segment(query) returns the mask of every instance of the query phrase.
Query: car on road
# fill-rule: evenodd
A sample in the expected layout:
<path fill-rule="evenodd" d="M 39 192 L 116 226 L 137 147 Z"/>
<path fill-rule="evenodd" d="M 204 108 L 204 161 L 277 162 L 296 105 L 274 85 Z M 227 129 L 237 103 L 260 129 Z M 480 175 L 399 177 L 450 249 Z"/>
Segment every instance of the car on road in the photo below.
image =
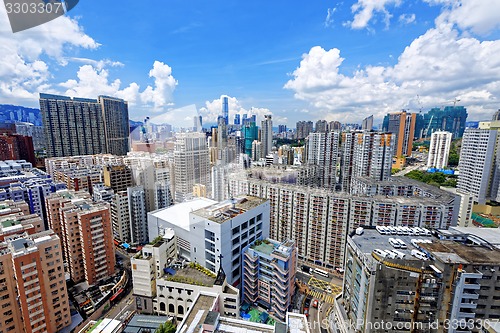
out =
<path fill-rule="evenodd" d="M 309 317 L 309 308 L 304 308 L 304 310 L 303 314 L 307 317 Z"/>
<path fill-rule="evenodd" d="M 318 303 L 319 303 L 317 299 L 315 299 L 312 304 L 312 305 L 314 308 L 318 308 Z"/>
<path fill-rule="evenodd" d="M 307 297 L 305 300 L 304 305 L 304 309 L 309 307 L 312 299 L 311 297 Z"/>

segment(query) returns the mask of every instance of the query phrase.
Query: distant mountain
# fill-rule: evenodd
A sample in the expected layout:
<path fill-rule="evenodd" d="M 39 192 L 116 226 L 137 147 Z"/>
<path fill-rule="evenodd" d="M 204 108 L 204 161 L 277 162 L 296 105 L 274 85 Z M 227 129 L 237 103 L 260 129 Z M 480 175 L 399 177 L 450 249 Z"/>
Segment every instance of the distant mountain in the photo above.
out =
<path fill-rule="evenodd" d="M 129 126 L 132 127 L 137 127 L 143 125 L 143 122 L 138 121 L 134 121 L 129 119 Z"/>
<path fill-rule="evenodd" d="M 41 126 L 42 124 L 41 114 L 39 109 L 31 108 L 20 106 L 4 104 L 0 104 L 0 123 L 30 122 L 37 126 Z"/>

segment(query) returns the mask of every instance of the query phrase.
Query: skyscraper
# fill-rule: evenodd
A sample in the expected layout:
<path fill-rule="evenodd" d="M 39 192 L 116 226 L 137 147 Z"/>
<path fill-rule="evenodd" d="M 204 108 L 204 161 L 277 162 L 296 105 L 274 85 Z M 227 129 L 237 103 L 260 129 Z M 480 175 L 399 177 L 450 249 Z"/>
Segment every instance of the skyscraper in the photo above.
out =
<path fill-rule="evenodd" d="M 337 166 L 339 154 L 339 132 L 317 132 L 313 133 L 310 133 L 308 137 L 307 154 L 307 164 L 317 165 L 320 169 L 320 186 L 334 189 L 337 181 Z"/>
<path fill-rule="evenodd" d="M 128 107 L 127 102 L 116 98 L 100 96 L 98 100 L 45 94 L 41 93 L 39 102 L 43 122 L 47 153 L 49 157 L 55 157 L 98 154 L 107 152 L 119 155 L 125 155 L 129 150 L 129 132 Z"/>
<path fill-rule="evenodd" d="M 309 134 L 309 133 L 313 131 L 313 125 L 312 121 L 300 121 L 296 123 L 296 131 L 297 139 L 302 139 L 306 138 Z"/>
<path fill-rule="evenodd" d="M 319 120 L 316 122 L 315 131 L 317 133 L 324 133 L 328 132 L 329 128 L 329 125 L 327 121 L 325 120 Z"/>
<path fill-rule="evenodd" d="M 241 123 L 240 118 L 240 114 L 235 114 L 234 123 L 234 125 L 240 125 Z"/>
<path fill-rule="evenodd" d="M 224 119 L 226 125 L 230 124 L 229 123 L 229 111 L 228 98 L 227 96 L 223 96 L 222 99 L 222 115 Z"/>
<path fill-rule="evenodd" d="M 206 137 L 204 133 L 177 133 L 174 149 L 175 179 L 175 201 L 180 202 L 185 201 L 186 197 L 192 195 L 193 185 L 199 183 L 210 187 L 210 164 L 209 153 L 206 141 Z"/>
<path fill-rule="evenodd" d="M 355 133 L 352 168 L 352 177 L 366 176 L 375 180 L 382 181 L 386 180 L 391 176 L 392 163 L 392 159 L 395 143 L 394 135 L 389 133 L 384 133 L 364 132 L 364 133 Z"/>
<path fill-rule="evenodd" d="M 424 114 L 423 137 L 430 137 L 433 132 L 438 131 L 446 131 L 452 133 L 452 139 L 461 138 L 463 135 L 465 129 L 465 125 L 468 114 L 466 108 L 462 106 L 447 106 L 442 109 L 440 108 L 434 108 L 425 114 Z"/>
<path fill-rule="evenodd" d="M 373 115 L 370 115 L 370 116 L 363 119 L 362 124 L 362 130 L 366 130 L 371 131 L 373 128 Z"/>
<path fill-rule="evenodd" d="M 495 156 L 498 156 L 498 151 L 497 139 L 498 133 L 496 130 L 484 129 L 465 129 L 463 137 L 458 168 L 460 171 L 457 184 L 457 188 L 459 192 L 470 193 L 474 196 L 474 201 L 484 205 L 490 198 L 497 199 L 498 183 L 495 179 L 494 167 L 495 161 Z"/>
<path fill-rule="evenodd" d="M 147 218 L 146 203 L 145 192 L 143 186 L 137 186 L 133 187 L 129 187 L 127 191 L 129 210 L 131 244 L 143 244 L 148 242 L 148 233 Z"/>
<path fill-rule="evenodd" d="M 442 169 L 448 166 L 448 159 L 451 146 L 452 133 L 444 131 L 437 131 L 432 133 L 429 151 L 428 157 L 427 168 L 435 168 Z"/>
<path fill-rule="evenodd" d="M 409 113 L 403 110 L 403 111 L 395 113 L 391 113 L 387 115 L 384 119 L 384 126 L 383 130 L 394 134 L 396 143 L 394 152 L 394 156 L 398 157 L 410 157 L 412 153 L 413 142 L 415 134 L 416 117 L 416 113 Z"/>
<path fill-rule="evenodd" d="M 128 103 L 122 99 L 106 96 L 99 96 L 98 101 L 101 106 L 103 115 L 105 136 L 106 140 L 106 152 L 110 154 L 122 156 L 127 154 L 130 150 L 129 135 L 130 135 L 129 126 Z"/>
<path fill-rule="evenodd" d="M 272 117 L 271 115 L 266 115 L 265 118 L 266 119 L 262 121 L 262 135 L 261 139 L 262 143 L 262 153 L 263 157 L 266 157 L 272 151 L 273 141 Z"/>
<path fill-rule="evenodd" d="M 242 129 L 244 140 L 244 152 L 249 156 L 253 155 L 252 154 L 252 143 L 256 140 L 258 139 L 258 128 L 255 123 L 256 122 L 246 122 L 246 123 Z"/>

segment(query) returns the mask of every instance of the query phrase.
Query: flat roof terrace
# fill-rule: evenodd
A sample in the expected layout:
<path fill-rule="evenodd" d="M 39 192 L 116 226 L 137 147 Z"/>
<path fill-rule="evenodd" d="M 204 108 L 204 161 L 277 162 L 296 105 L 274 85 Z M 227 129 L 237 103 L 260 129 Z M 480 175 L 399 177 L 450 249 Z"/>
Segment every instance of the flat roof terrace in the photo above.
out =
<path fill-rule="evenodd" d="M 228 220 L 233 218 L 266 202 L 268 200 L 262 198 L 251 196 L 244 196 L 237 198 L 226 200 L 216 204 L 199 209 L 193 212 L 193 214 L 203 217 L 211 221 L 221 224 Z"/>

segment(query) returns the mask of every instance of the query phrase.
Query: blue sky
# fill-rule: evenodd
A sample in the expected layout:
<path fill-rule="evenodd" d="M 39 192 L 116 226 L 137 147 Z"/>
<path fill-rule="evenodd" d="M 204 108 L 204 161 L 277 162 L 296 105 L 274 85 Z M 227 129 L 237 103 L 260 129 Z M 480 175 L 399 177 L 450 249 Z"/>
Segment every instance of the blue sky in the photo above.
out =
<path fill-rule="evenodd" d="M 430 0 L 416 1 L 394 0 L 322 1 L 144 1 L 100 2 L 88 0 L 80 2 L 68 15 L 36 28 L 14 34 L 10 32 L 4 8 L 0 9 L 0 57 L 5 65 L 0 70 L 0 102 L 36 106 L 38 92 L 48 92 L 95 98 L 99 94 L 110 94 L 129 100 L 131 118 L 138 120 L 147 116 L 170 113 L 179 108 L 199 111 L 207 120 L 214 120 L 220 108 L 219 96 L 228 94 L 232 113 L 272 113 L 276 122 L 291 125 L 301 119 L 357 121 L 373 113 L 378 124 L 384 113 L 405 108 L 411 111 L 445 105 L 458 97 L 469 110 L 471 119 L 487 119 L 500 105 L 500 65 L 497 59 L 500 48 L 500 3 L 494 0 Z"/>

